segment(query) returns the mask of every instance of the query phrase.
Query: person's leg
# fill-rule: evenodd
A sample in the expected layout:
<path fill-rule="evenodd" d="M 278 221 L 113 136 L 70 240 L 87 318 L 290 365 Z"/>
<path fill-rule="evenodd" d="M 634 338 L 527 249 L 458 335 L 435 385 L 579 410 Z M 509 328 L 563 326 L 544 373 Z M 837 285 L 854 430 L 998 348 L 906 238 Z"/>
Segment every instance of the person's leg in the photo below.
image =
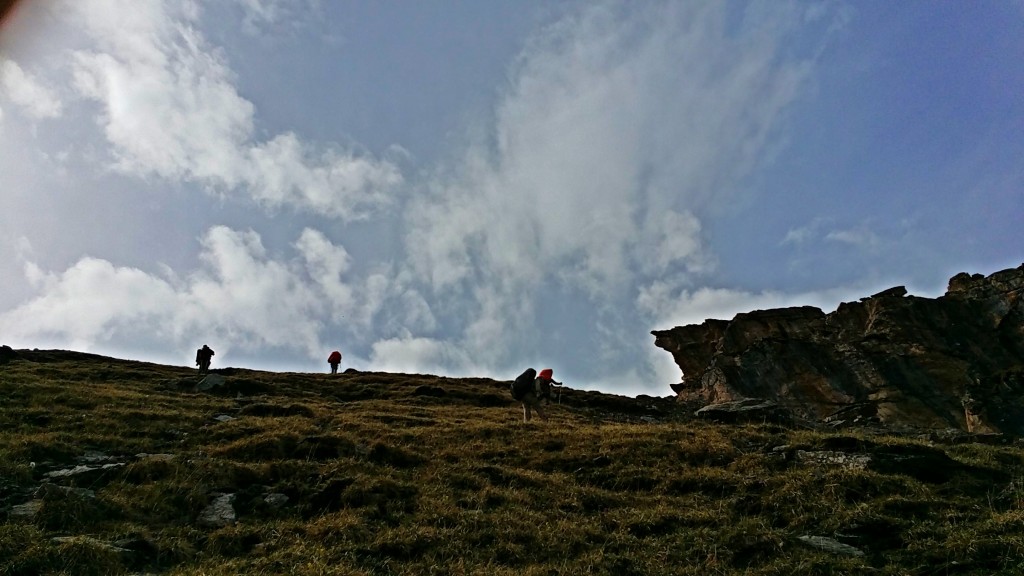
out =
<path fill-rule="evenodd" d="M 546 414 L 542 408 L 540 403 L 539 400 L 536 406 L 535 406 L 537 413 L 540 417 L 545 423 L 548 419 Z"/>
<path fill-rule="evenodd" d="M 524 422 L 530 421 L 532 417 L 530 403 L 524 401 L 523 404 Z"/>

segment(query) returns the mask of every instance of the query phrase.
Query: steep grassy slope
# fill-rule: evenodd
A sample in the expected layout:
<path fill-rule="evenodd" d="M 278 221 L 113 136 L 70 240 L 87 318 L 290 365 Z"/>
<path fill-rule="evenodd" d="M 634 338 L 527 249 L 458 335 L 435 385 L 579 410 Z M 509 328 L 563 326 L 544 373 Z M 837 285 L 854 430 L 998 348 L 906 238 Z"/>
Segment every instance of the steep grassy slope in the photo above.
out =
<path fill-rule="evenodd" d="M 194 370 L 56 351 L 20 352 L 20 358 L 0 366 L 0 574 L 523 574 L 983 574 L 1024 572 L 1024 451 L 1020 444 L 932 444 L 921 438 L 826 433 L 767 425 L 723 426 L 690 421 L 682 409 L 661 399 L 629 399 L 567 389 L 546 423 L 524 423 L 503 382 L 383 373 L 300 374 L 224 369 L 226 385 L 217 392 L 194 392 Z M 802 536 L 824 536 L 853 547 L 832 553 L 802 543 Z M 235 522 L 208 518 L 208 506 L 231 499 Z"/>

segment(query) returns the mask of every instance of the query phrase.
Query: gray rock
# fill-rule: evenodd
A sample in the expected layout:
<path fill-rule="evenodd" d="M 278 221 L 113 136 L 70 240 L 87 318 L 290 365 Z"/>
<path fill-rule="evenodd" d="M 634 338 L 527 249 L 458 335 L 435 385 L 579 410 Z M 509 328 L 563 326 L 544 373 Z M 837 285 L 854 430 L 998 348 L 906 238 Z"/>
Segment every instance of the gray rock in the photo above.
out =
<path fill-rule="evenodd" d="M 210 527 L 222 527 L 236 523 L 236 514 L 232 504 L 235 498 L 235 494 L 216 494 L 212 503 L 199 515 L 198 522 L 201 526 Z"/>
<path fill-rule="evenodd" d="M 134 456 L 140 460 L 145 459 L 149 459 L 163 461 L 169 461 L 175 458 L 174 454 L 159 453 L 155 454 L 143 453 L 139 453 Z"/>
<path fill-rule="evenodd" d="M 872 461 L 871 455 L 864 453 L 850 453 L 835 451 L 813 451 L 797 450 L 795 453 L 796 460 L 802 463 L 807 463 L 828 465 L 840 467 L 853 470 L 862 470 L 867 469 Z"/>
<path fill-rule="evenodd" d="M 264 501 L 270 508 L 274 509 L 282 507 L 287 503 L 289 499 L 287 495 L 280 493 L 272 493 L 268 494 L 264 497 Z"/>
<path fill-rule="evenodd" d="M 96 495 L 94 491 L 89 489 L 61 486 L 49 483 L 44 483 L 34 493 L 35 498 L 40 499 L 53 498 L 51 499 L 66 498 L 70 496 L 86 499 L 95 499 Z"/>
<path fill-rule="evenodd" d="M 865 555 L 864 552 L 852 546 L 847 545 L 828 537 L 804 535 L 797 538 L 798 541 L 809 547 L 839 555 L 844 555 L 856 557 L 861 557 Z"/>
<path fill-rule="evenodd" d="M 97 548 L 112 552 L 123 554 L 131 554 L 130 550 L 113 545 L 88 536 L 60 536 L 51 538 L 51 542 L 58 545 L 64 544 L 81 543 Z"/>
<path fill-rule="evenodd" d="M 694 414 L 699 418 L 725 423 L 772 421 L 773 422 L 784 421 L 788 418 L 784 410 L 775 402 L 767 400 L 752 398 L 746 398 L 738 400 L 707 405 L 697 410 Z"/>
<path fill-rule="evenodd" d="M 196 391 L 208 391 L 212 389 L 224 386 L 225 382 L 224 376 L 217 374 L 209 374 L 197 383 L 195 387 Z"/>
<path fill-rule="evenodd" d="M 228 422 L 234 420 L 235 418 L 229 415 L 225 414 L 219 414 L 215 416 L 214 415 L 213 419 L 219 422 Z"/>
<path fill-rule="evenodd" d="M 72 468 L 52 471 L 45 474 L 44 477 L 52 480 L 73 478 L 78 479 L 102 474 L 125 465 L 124 463 L 109 463 L 98 466 L 84 465 L 78 465 Z"/>
<path fill-rule="evenodd" d="M 43 504 L 41 500 L 33 500 L 23 504 L 12 506 L 9 514 L 13 518 L 33 518 L 41 509 Z"/>

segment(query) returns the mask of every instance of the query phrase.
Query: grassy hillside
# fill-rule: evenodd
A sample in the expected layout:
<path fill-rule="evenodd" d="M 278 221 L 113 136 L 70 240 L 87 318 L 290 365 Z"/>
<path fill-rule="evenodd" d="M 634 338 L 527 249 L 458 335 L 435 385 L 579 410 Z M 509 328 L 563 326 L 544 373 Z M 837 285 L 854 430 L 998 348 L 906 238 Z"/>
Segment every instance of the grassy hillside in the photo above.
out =
<path fill-rule="evenodd" d="M 319 574 L 963 574 L 1024 573 L 1024 448 L 1020 443 L 934 442 L 923 436 L 882 436 L 853 431 L 829 433 L 767 425 L 726 426 L 690 421 L 688 411 L 665 399 L 630 399 L 566 389 L 549 422 L 526 424 L 501 381 L 381 373 L 301 374 L 224 369 L 225 385 L 217 391 L 195 392 L 195 370 L 56 351 L 23 352 L 0 370 L 0 574 L 166 574 L 170 575 Z M 235 521 L 210 519 L 208 506 L 230 500 Z M 825 552 L 806 537 L 825 537 L 850 548 Z"/>

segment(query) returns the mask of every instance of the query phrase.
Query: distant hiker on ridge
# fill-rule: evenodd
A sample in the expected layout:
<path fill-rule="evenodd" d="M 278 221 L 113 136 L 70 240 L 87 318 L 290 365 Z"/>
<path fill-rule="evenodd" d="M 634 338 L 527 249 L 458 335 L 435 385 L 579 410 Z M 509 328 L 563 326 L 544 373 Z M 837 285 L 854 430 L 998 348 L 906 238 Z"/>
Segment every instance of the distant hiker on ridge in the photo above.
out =
<path fill-rule="evenodd" d="M 328 358 L 328 362 L 331 368 L 331 374 L 337 374 L 338 368 L 340 363 L 342 359 L 342 354 L 336 350 L 331 352 Z"/>
<path fill-rule="evenodd" d="M 200 373 L 206 373 L 209 369 L 212 358 L 215 353 L 208 345 L 204 344 L 203 347 L 197 350 L 196 359 L 196 364 L 199 368 Z"/>

